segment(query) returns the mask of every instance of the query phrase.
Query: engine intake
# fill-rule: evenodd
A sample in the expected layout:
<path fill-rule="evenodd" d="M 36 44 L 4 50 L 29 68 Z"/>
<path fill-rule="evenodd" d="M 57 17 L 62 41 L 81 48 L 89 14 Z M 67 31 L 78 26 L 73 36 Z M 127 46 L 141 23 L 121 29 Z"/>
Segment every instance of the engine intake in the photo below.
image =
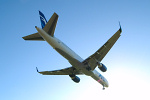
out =
<path fill-rule="evenodd" d="M 80 82 L 80 78 L 75 75 L 69 75 L 74 82 L 79 83 Z"/>
<path fill-rule="evenodd" d="M 106 72 L 107 71 L 107 67 L 103 64 L 102 63 L 98 63 L 98 67 L 102 72 Z"/>

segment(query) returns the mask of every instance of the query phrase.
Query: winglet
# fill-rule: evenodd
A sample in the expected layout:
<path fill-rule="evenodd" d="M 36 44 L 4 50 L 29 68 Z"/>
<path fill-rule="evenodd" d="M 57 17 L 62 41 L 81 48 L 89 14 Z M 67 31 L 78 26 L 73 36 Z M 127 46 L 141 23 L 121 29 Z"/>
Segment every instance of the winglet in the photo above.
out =
<path fill-rule="evenodd" d="M 119 20 L 119 24 L 120 28 L 119 31 L 122 32 L 122 30 L 121 25 Z"/>
<path fill-rule="evenodd" d="M 36 69 L 39 74 L 39 71 L 37 67 L 36 68 Z"/>

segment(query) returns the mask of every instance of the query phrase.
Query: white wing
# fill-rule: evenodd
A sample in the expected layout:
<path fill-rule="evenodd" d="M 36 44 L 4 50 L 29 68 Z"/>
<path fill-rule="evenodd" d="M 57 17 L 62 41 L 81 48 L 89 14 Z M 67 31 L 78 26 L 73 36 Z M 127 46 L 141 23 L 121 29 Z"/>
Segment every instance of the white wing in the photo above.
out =
<path fill-rule="evenodd" d="M 96 67 L 98 62 L 102 62 L 101 61 L 109 51 L 118 39 L 119 38 L 122 31 L 121 26 L 120 28 L 107 42 L 99 49 L 92 55 L 83 61 L 82 63 L 86 64 L 87 62 L 93 71 Z"/>
<path fill-rule="evenodd" d="M 70 67 L 68 68 L 58 70 L 50 71 L 43 71 L 39 72 L 37 68 L 37 72 L 44 75 L 73 75 L 71 74 L 80 75 L 84 73 L 77 71 L 74 67 Z"/>

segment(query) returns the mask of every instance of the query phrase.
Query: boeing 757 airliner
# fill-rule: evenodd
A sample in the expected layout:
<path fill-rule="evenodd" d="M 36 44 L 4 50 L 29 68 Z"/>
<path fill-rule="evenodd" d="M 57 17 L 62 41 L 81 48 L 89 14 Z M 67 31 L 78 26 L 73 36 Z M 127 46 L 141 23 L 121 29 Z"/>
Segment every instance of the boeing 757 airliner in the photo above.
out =
<path fill-rule="evenodd" d="M 101 61 L 109 51 L 118 39 L 119 38 L 122 31 L 121 26 L 120 27 L 120 28 L 106 43 L 93 54 L 87 58 L 85 59 L 83 59 L 67 46 L 61 41 L 54 36 L 55 28 L 57 23 L 58 17 L 58 16 L 55 12 L 52 16 L 48 22 L 47 21 L 43 13 L 39 11 L 40 19 L 42 28 L 40 28 L 36 26 L 35 27 L 38 32 L 27 36 L 23 37 L 24 40 L 33 40 L 46 41 L 50 45 L 61 55 L 68 60 L 68 61 L 72 66 L 67 68 L 58 70 L 50 71 L 43 71 L 39 72 L 37 68 L 37 72 L 44 75 L 69 75 L 72 80 L 77 83 L 81 82 L 80 81 L 80 78 L 77 76 L 75 75 L 80 75 L 84 74 L 91 77 L 103 86 L 103 90 L 104 88 L 109 86 L 108 82 L 104 76 L 103 76 L 97 71 L 95 69 L 98 65 L 98 67 L 102 72 L 106 72 L 107 70 L 106 66 L 105 65 L 101 63 Z"/>

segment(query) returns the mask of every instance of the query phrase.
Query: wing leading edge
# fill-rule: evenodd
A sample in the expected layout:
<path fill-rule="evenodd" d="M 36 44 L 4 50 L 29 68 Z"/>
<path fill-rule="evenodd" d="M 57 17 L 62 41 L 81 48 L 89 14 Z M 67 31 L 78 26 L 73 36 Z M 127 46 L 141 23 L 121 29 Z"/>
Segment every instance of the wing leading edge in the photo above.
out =
<path fill-rule="evenodd" d="M 122 31 L 121 26 L 120 27 L 120 28 L 107 42 L 99 49 L 92 55 L 88 57 L 88 58 L 83 61 L 83 63 L 88 63 L 90 66 L 93 71 L 96 67 L 98 62 L 102 62 L 101 61 L 109 51 L 118 39 L 119 38 Z"/>

